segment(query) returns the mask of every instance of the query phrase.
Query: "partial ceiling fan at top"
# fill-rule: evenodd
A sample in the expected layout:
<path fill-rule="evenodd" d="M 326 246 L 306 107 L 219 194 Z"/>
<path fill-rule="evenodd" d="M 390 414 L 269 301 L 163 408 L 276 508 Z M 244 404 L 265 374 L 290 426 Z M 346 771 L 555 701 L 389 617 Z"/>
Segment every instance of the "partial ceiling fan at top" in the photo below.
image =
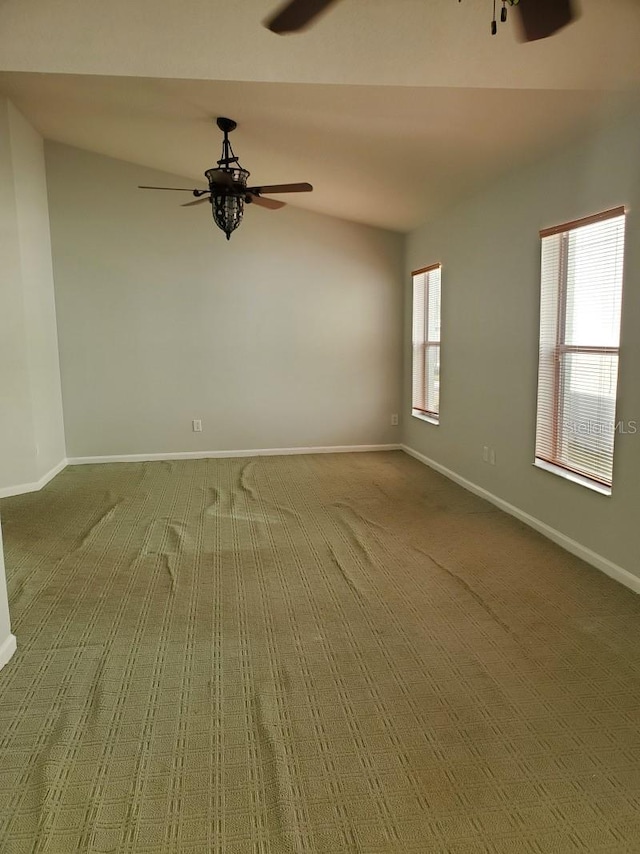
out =
<path fill-rule="evenodd" d="M 512 7 L 516 10 L 520 23 L 522 41 L 535 41 L 549 37 L 574 20 L 576 16 L 572 0 L 497 0 L 502 3 L 501 21 L 505 21 L 507 17 L 507 7 Z M 275 33 L 282 34 L 299 32 L 311 25 L 317 17 L 339 2 L 339 0 L 287 0 L 274 15 L 265 21 L 265 26 Z M 495 35 L 497 28 L 495 13 L 496 0 L 481 0 L 493 4 L 494 10 L 491 32 Z M 388 2 L 397 2 L 397 0 L 388 0 Z"/>

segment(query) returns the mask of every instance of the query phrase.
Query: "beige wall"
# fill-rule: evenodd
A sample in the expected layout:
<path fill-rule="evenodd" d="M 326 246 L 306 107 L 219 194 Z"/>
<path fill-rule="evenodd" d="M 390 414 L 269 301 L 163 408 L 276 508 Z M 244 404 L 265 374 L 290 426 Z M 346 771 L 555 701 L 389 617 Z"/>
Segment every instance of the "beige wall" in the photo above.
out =
<path fill-rule="evenodd" d="M 33 424 L 35 481 L 41 478 L 65 458 L 65 446 L 51 249 L 50 230 L 43 143 L 42 138 L 13 106 L 9 104 L 11 146 L 14 168 L 14 177 L 25 322 L 25 340 L 30 382 L 31 406 Z"/>
<path fill-rule="evenodd" d="M 637 114 L 611 123 L 580 143 L 506 179 L 411 234 L 408 238 L 405 299 L 405 379 L 403 413 L 403 439 L 409 446 L 632 573 L 640 574 L 638 520 L 640 513 L 640 434 L 617 436 L 613 494 L 608 498 L 533 467 L 539 309 L 539 229 L 624 204 L 629 205 L 619 394 L 619 419 L 640 420 L 640 118 Z M 441 425 L 435 428 L 410 416 L 410 327 L 411 299 L 409 271 L 436 262 L 442 262 L 442 356 Z M 481 461 L 484 444 L 496 449 L 497 461 L 495 468 Z"/>
<path fill-rule="evenodd" d="M 0 496 L 35 484 L 64 459 L 65 452 L 48 212 L 42 139 L 9 101 L 0 99 Z M 14 647 L 15 639 L 11 636 L 1 538 L 0 536 L 0 666 L 6 662 Z"/>
<path fill-rule="evenodd" d="M 64 459 L 65 453 L 47 198 L 42 139 L 10 103 L 0 97 L 0 267 L 2 278 L 0 293 L 0 492 L 37 481 Z"/>
<path fill-rule="evenodd" d="M 23 345 L 24 335 L 24 318 L 22 309 L 20 264 L 16 207 L 9 130 L 8 102 L 0 97 L 0 370 L 0 485 L 4 482 L 17 483 L 29 476 L 28 460 L 32 443 L 32 431 L 27 360 Z M 1 536 L 0 531 L 0 667 L 4 658 L 3 653 L 11 639 L 9 612 Z"/>
<path fill-rule="evenodd" d="M 275 212 L 248 208 L 242 225 L 228 244 L 205 206 L 183 210 L 179 205 L 190 196 L 137 190 L 137 183 L 185 186 L 184 179 L 57 144 L 46 144 L 46 154 L 68 457 L 389 443 L 399 441 L 399 428 L 390 427 L 391 414 L 398 411 L 401 384 L 402 238 L 395 234 L 291 208 Z M 192 433 L 191 420 L 203 420 L 203 433 Z"/>
<path fill-rule="evenodd" d="M 0 488 L 35 480 L 35 444 L 26 338 L 26 327 L 19 233 L 8 102 L 0 97 L 0 274 L 1 278 L 0 297 Z"/>

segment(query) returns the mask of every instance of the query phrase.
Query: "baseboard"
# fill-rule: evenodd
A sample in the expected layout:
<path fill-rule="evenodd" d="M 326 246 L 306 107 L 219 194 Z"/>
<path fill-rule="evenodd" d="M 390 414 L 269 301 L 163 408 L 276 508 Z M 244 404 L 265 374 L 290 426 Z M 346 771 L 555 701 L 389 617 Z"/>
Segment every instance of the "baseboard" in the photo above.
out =
<path fill-rule="evenodd" d="M 37 481 L 9 487 L 0 487 L 0 498 L 4 498 L 38 491 L 45 486 L 69 464 L 66 458 L 61 461 L 42 477 Z"/>
<path fill-rule="evenodd" d="M 488 501 L 500 509 L 534 529 L 569 552 L 578 557 L 627 587 L 636 593 L 640 593 L 640 577 L 619 566 L 536 518 L 442 465 L 405 445 L 400 448 L 406 453 L 473 493 Z"/>
<path fill-rule="evenodd" d="M 0 671 L 8 663 L 16 651 L 17 647 L 16 637 L 12 634 L 10 634 L 0 646 Z"/>
<path fill-rule="evenodd" d="M 331 446 L 287 448 L 231 450 L 227 451 L 207 451 L 179 452 L 152 454 L 111 455 L 84 457 L 73 457 L 64 459 L 37 481 L 8 487 L 0 487 L 0 499 L 38 491 L 45 486 L 68 465 L 80 465 L 87 464 L 197 459 L 292 455 L 370 452 L 400 450 L 401 444 L 380 444 L 373 445 Z"/>
<path fill-rule="evenodd" d="M 76 465 L 110 463 L 144 462 L 199 459 L 297 455 L 372 452 L 383 451 L 400 450 L 401 446 L 397 444 L 333 446 L 284 448 L 231 450 L 227 451 L 202 451 L 149 454 L 115 455 L 83 457 L 72 457 L 68 459 L 68 465 Z"/>

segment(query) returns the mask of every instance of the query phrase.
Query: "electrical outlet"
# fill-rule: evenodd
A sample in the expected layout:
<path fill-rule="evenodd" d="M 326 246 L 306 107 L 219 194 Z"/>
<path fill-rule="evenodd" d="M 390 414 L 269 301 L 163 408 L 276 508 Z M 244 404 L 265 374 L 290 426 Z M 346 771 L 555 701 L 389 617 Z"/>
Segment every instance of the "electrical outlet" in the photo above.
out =
<path fill-rule="evenodd" d="M 202 432 L 202 421 L 199 419 L 194 419 L 192 422 L 192 428 L 193 432 Z"/>
<path fill-rule="evenodd" d="M 391 426 L 398 426 L 399 422 L 399 418 L 398 414 L 392 414 L 391 417 Z"/>
<path fill-rule="evenodd" d="M 487 446 L 483 446 L 483 449 L 482 458 L 485 463 L 489 462 L 489 447 Z"/>

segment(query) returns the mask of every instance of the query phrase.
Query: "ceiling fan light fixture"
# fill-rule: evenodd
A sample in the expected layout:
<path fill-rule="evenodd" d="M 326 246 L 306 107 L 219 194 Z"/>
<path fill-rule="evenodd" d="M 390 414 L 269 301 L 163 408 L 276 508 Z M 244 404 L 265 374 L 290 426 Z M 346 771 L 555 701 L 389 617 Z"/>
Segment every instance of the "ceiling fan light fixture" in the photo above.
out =
<path fill-rule="evenodd" d="M 228 241 L 233 231 L 239 226 L 242 220 L 244 211 L 244 202 L 239 196 L 222 196 L 212 197 L 212 206 L 213 218 L 216 224 L 225 234 Z"/>
<path fill-rule="evenodd" d="M 217 226 L 225 233 L 228 241 L 232 233 L 239 226 L 242 221 L 244 210 L 244 200 L 247 181 L 250 173 L 241 167 L 233 168 L 221 168 L 220 163 L 217 168 L 205 171 L 205 176 L 208 180 L 212 189 L 211 200 L 213 218 Z M 221 172 L 225 172 L 230 177 L 230 184 L 228 188 L 218 183 Z"/>

